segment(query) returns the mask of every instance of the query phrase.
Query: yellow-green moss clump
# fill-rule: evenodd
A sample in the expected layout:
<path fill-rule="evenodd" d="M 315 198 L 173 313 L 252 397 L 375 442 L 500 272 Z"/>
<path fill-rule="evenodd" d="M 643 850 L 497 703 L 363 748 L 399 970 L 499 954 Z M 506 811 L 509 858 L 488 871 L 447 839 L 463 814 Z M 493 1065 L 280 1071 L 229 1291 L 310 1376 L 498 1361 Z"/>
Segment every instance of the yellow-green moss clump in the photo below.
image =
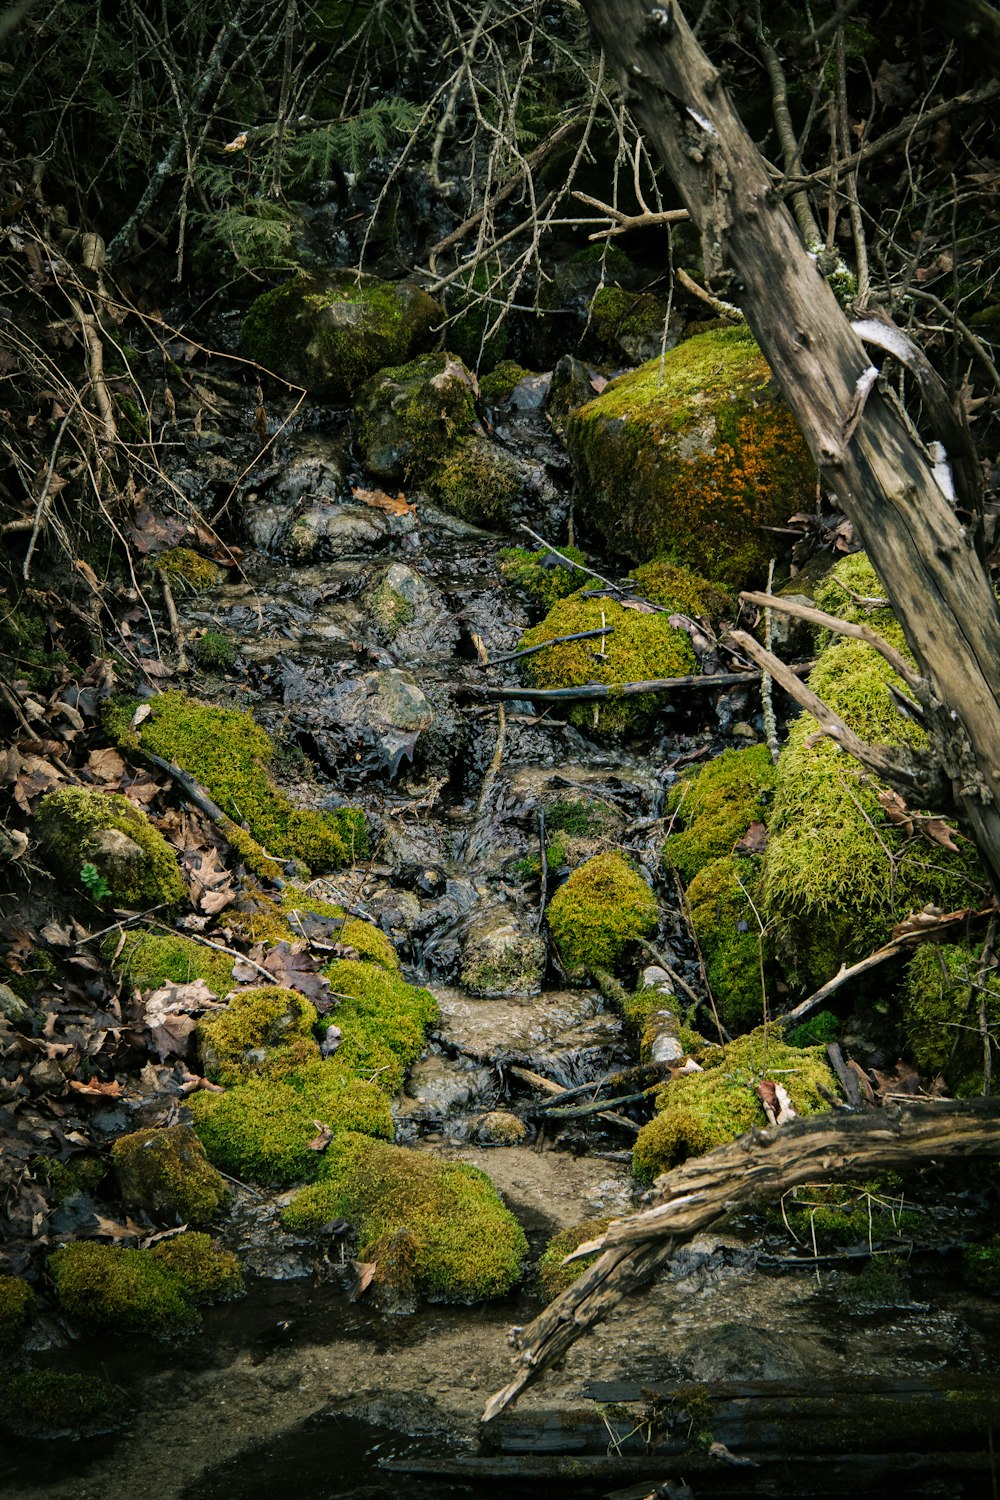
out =
<path fill-rule="evenodd" d="M 670 611 L 709 620 L 713 624 L 727 615 L 731 617 L 734 609 L 734 599 L 730 592 L 700 576 L 688 568 L 675 565 L 666 560 L 658 559 L 633 569 L 631 575 L 644 598 Z"/>
<path fill-rule="evenodd" d="M 223 1093 L 198 1092 L 188 1100 L 196 1129 L 212 1162 L 231 1175 L 280 1186 L 315 1179 L 322 1167 L 322 1152 L 309 1146 L 326 1127 L 336 1132 L 348 1130 L 389 1139 L 394 1131 L 388 1096 L 375 1084 L 351 1077 L 332 1060 L 309 1063 L 279 1078 L 252 1077 Z"/>
<path fill-rule="evenodd" d="M 739 750 L 727 750 L 700 769 L 694 770 L 676 782 L 668 794 L 667 807 L 684 829 L 670 836 L 664 844 L 664 861 L 689 881 L 709 862 L 732 853 L 735 846 L 753 823 L 767 823 L 769 803 L 777 781 L 777 772 L 766 744 Z"/>
<path fill-rule="evenodd" d="M 269 778 L 267 768 L 275 750 L 271 739 L 247 712 L 215 707 L 174 690 L 157 696 L 139 730 L 142 748 L 177 764 L 204 786 L 231 822 L 223 832 L 254 872 L 270 877 L 280 873 L 278 861 L 297 860 L 314 870 L 329 870 L 351 862 L 367 851 L 366 825 L 361 809 L 345 808 L 330 812 L 296 808 Z M 107 731 L 123 745 L 135 742 L 129 726 L 135 705 L 113 699 L 104 714 Z M 239 825 L 249 828 L 249 838 Z"/>
<path fill-rule="evenodd" d="M 385 1094 L 394 1095 L 402 1086 L 405 1071 L 423 1052 L 425 1028 L 440 1015 L 437 1001 L 427 989 L 409 984 L 398 975 L 376 964 L 349 960 L 337 960 L 323 971 L 341 1002 L 328 1019 L 341 1030 L 341 1041 L 331 1063 L 335 1068 L 357 1077 L 372 1079 Z"/>
<path fill-rule="evenodd" d="M 319 1047 L 312 1034 L 318 1018 L 314 1006 L 298 991 L 277 986 L 264 986 L 236 992 L 224 1010 L 214 1012 L 200 1019 L 197 1029 L 198 1048 L 205 1074 L 210 1080 L 225 1085 L 238 1085 L 255 1073 L 276 1079 L 320 1057 Z"/>
<path fill-rule="evenodd" d="M 470 432 L 477 422 L 474 378 L 457 357 L 448 353 L 427 354 L 406 364 L 382 369 L 360 389 L 355 405 L 356 437 L 366 467 L 380 476 L 407 482 L 423 480 L 449 453 L 457 437 Z"/>
<path fill-rule="evenodd" d="M 518 384 L 532 372 L 515 361 L 508 359 L 501 361 L 488 373 L 480 377 L 479 383 L 481 400 L 488 405 L 500 405 L 507 402 Z"/>
<path fill-rule="evenodd" d="M 302 272 L 280 286 L 259 296 L 248 311 L 241 333 L 243 350 L 250 358 L 319 396 L 335 399 L 351 396 L 367 378 L 386 366 L 400 364 L 432 341 L 433 330 L 443 316 L 443 309 L 424 291 L 410 282 L 391 283 L 351 271 Z"/>
<path fill-rule="evenodd" d="M 123 1202 L 131 1211 L 140 1210 L 169 1223 L 209 1224 L 218 1214 L 230 1196 L 224 1179 L 208 1162 L 203 1146 L 189 1125 L 176 1124 L 166 1127 L 143 1129 L 118 1138 L 112 1146 L 112 1158 Z"/>
<path fill-rule="evenodd" d="M 354 949 L 360 958 L 394 970 L 400 969 L 399 960 L 389 938 L 374 924 L 348 915 L 340 905 L 313 896 L 290 882 L 276 900 L 257 889 L 246 890 L 233 906 L 227 909 L 227 920 L 252 941 L 274 945 L 283 941 L 290 943 L 321 935 L 324 941 L 343 944 Z M 320 919 L 321 933 L 317 935 L 315 919 Z"/>
<path fill-rule="evenodd" d="M 656 931 L 658 912 L 656 898 L 644 880 L 616 852 L 597 855 L 573 872 L 552 898 L 547 915 L 549 926 L 567 969 L 591 971 L 612 970 L 638 939 L 652 935 Z"/>
<path fill-rule="evenodd" d="M 201 979 L 215 995 L 223 995 L 233 988 L 233 958 L 179 935 L 133 932 L 125 933 L 120 951 L 115 952 L 122 937 L 117 931 L 110 934 L 103 951 L 107 960 L 126 978 L 130 985 L 146 993 L 171 984 L 184 984 Z"/>
<path fill-rule="evenodd" d="M 156 571 L 172 584 L 179 584 L 195 592 L 204 591 L 222 582 L 226 576 L 223 568 L 209 559 L 187 547 L 175 547 L 156 556 L 152 564 Z"/>
<path fill-rule="evenodd" d="M 198 665 L 203 671 L 211 673 L 223 673 L 234 667 L 236 656 L 236 647 L 232 638 L 226 633 L 217 631 L 206 631 L 203 635 L 197 638 L 193 645 L 193 652 Z"/>
<path fill-rule="evenodd" d="M 501 549 L 498 554 L 501 577 L 518 589 L 533 608 L 542 613 L 548 611 L 560 600 L 580 589 L 586 575 L 562 563 L 554 553 L 541 549 L 534 550 L 518 547 Z M 584 564 L 587 556 L 576 547 L 561 546 L 558 553 L 572 562 Z"/>
<path fill-rule="evenodd" d="M 632 611 L 608 598 L 587 598 L 579 591 L 555 603 L 542 622 L 525 633 L 520 644 L 525 648 L 607 625 L 614 630 L 605 637 L 558 643 L 523 660 L 522 669 L 526 682 L 541 689 L 555 689 L 595 683 L 616 687 L 626 683 L 691 675 L 696 669 L 695 659 L 688 634 L 669 625 L 666 614 Z M 659 709 L 659 699 L 651 694 L 574 703 L 568 715 L 575 724 L 612 735 L 630 726 L 638 727 Z"/>
<path fill-rule="evenodd" d="M 0 1352 L 19 1343 L 32 1317 L 35 1306 L 35 1297 L 32 1288 L 23 1278 L 7 1275 L 0 1275 Z"/>
<path fill-rule="evenodd" d="M 761 527 L 783 525 L 815 488 L 815 472 L 808 450 L 791 414 L 774 393 L 770 371 L 748 329 L 719 328 L 685 340 L 672 350 L 611 383 L 596 399 L 572 412 L 567 422 L 567 445 L 580 488 L 578 517 L 614 551 L 638 562 L 661 553 L 725 584 L 743 587 L 765 567 L 772 547 Z"/>
<path fill-rule="evenodd" d="M 761 1021 L 770 952 L 754 911 L 758 873 L 752 860 L 727 855 L 706 865 L 692 881 L 686 892 L 692 924 L 704 954 L 709 982 L 723 1023 L 732 1032 L 744 1031 Z"/>
<path fill-rule="evenodd" d="M 772 1079 L 784 1085 L 799 1116 L 823 1113 L 831 1107 L 821 1090 L 835 1097 L 839 1087 L 821 1048 L 792 1048 L 778 1039 L 772 1028 L 763 1027 L 721 1048 L 714 1048 L 699 1055 L 704 1071 L 674 1079 L 658 1093 L 658 1113 L 639 1133 L 632 1153 L 635 1176 L 645 1182 L 692 1156 L 701 1155 L 736 1138 L 754 1127 L 768 1124 L 754 1085 L 762 1079 Z"/>
<path fill-rule="evenodd" d="M 961 839 L 959 854 L 907 835 L 889 821 L 877 795 L 885 788 L 827 738 L 810 745 L 817 731 L 814 719 L 804 713 L 792 725 L 780 760 L 761 879 L 762 916 L 774 935 L 777 952 L 794 980 L 814 986 L 886 941 L 893 924 L 927 902 L 949 909 L 973 903 L 984 887 L 973 844 Z M 867 743 L 922 749 L 925 742 L 922 730 L 897 710 L 887 684 L 898 681 L 884 659 L 859 640 L 838 639 L 821 654 L 808 685 Z"/>
<path fill-rule="evenodd" d="M 498 445 L 476 433 L 460 439 L 428 480 L 428 487 L 433 497 L 445 510 L 473 524 L 490 527 L 507 526 L 510 522 L 512 508 L 521 491 L 522 476 L 520 470 Z"/>
<path fill-rule="evenodd" d="M 994 969 L 982 974 L 981 954 L 968 944 L 925 945 L 917 949 L 908 965 L 903 995 L 903 1025 L 906 1044 L 919 1070 L 930 1076 L 943 1075 L 952 1093 L 963 1098 L 983 1092 L 983 1044 L 980 1029 L 980 1004 L 984 1006 L 986 1026 L 992 1036 L 1000 1025 L 1000 981 Z"/>
<path fill-rule="evenodd" d="M 848 622 L 867 624 L 900 650 L 906 650 L 904 633 L 887 601 L 886 590 L 864 551 L 841 557 L 817 585 L 814 594 L 816 608 Z M 828 631 L 820 631 L 819 644 L 825 647 L 833 638 Z"/>
<path fill-rule="evenodd" d="M 81 1439 L 113 1432 L 127 1423 L 135 1413 L 123 1391 L 94 1375 L 79 1375 L 35 1370 L 0 1381 L 0 1428 L 21 1439 L 52 1440 L 62 1438 Z"/>
<path fill-rule="evenodd" d="M 200 1326 L 198 1306 L 237 1294 L 242 1288 L 236 1259 L 203 1235 L 189 1233 L 161 1243 L 151 1250 L 131 1249 L 79 1240 L 55 1251 L 48 1263 L 62 1311 L 86 1331 L 104 1330 L 118 1334 L 145 1333 L 163 1337 L 192 1332 Z M 180 1242 L 190 1242 L 168 1253 L 165 1246 Z"/>
<path fill-rule="evenodd" d="M 173 849 L 139 809 L 124 796 L 80 787 L 68 787 L 50 793 L 41 800 L 35 819 L 35 832 L 54 871 L 66 881 L 69 891 L 82 890 L 81 871 L 85 865 L 92 865 L 109 891 L 108 899 L 116 906 L 140 910 L 163 905 L 178 906 L 188 898 Z"/>
<path fill-rule="evenodd" d="M 348 1134 L 335 1141 L 327 1153 L 323 1181 L 298 1193 L 285 1213 L 285 1222 L 294 1229 L 315 1231 L 336 1218 L 346 1218 L 356 1226 L 360 1240 L 359 1259 L 378 1265 L 377 1275 L 397 1287 L 440 1301 L 471 1302 L 505 1294 L 519 1281 L 527 1245 L 522 1229 L 501 1201 L 489 1177 L 472 1165 L 444 1163 L 419 1151 L 391 1146 Z"/>
<path fill-rule="evenodd" d="M 603 1216 L 582 1221 L 559 1232 L 550 1239 L 538 1262 L 537 1278 L 542 1295 L 549 1301 L 568 1287 L 596 1259 L 596 1253 L 581 1258 L 568 1265 L 563 1264 L 565 1257 L 573 1253 L 581 1245 L 603 1235 L 611 1223 L 613 1216 Z"/>

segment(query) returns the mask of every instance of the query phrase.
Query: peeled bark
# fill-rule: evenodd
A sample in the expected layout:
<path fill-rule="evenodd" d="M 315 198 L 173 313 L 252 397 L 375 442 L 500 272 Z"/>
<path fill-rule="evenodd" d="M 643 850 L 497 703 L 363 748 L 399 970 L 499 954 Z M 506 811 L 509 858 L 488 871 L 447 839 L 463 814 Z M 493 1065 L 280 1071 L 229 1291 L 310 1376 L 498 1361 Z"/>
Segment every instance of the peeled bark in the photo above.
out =
<path fill-rule="evenodd" d="M 820 469 L 821 480 L 850 518 L 891 598 L 915 656 L 944 710 L 930 715 L 933 748 L 952 784 L 955 797 L 994 876 L 1000 883 L 1000 617 L 987 577 L 926 456 L 873 385 L 874 371 L 864 345 L 814 263 L 715 70 L 673 0 L 652 8 L 640 0 L 582 0 L 595 32 L 620 78 L 631 110 L 671 177 L 700 232 L 708 272 L 728 261 L 740 281 L 739 301 Z M 884 328 L 906 357 L 913 348 L 898 330 Z"/>

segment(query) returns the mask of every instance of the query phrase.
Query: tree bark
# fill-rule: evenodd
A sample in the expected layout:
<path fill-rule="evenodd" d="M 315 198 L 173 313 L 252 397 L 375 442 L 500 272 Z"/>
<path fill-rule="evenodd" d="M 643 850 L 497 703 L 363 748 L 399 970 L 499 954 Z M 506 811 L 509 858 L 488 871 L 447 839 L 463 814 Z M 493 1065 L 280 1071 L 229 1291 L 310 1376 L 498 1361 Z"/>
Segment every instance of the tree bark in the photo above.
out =
<path fill-rule="evenodd" d="M 931 738 L 994 879 L 1000 882 L 1000 619 L 989 582 L 925 455 L 872 384 L 874 372 L 866 350 L 805 248 L 732 102 L 674 0 L 653 8 L 642 0 L 582 0 L 591 24 L 622 82 L 631 111 L 672 178 L 701 235 L 706 269 L 718 271 L 727 258 L 739 278 L 741 305 L 820 469 L 821 479 L 850 518 L 890 596 L 914 654 L 946 711 L 935 715 Z"/>

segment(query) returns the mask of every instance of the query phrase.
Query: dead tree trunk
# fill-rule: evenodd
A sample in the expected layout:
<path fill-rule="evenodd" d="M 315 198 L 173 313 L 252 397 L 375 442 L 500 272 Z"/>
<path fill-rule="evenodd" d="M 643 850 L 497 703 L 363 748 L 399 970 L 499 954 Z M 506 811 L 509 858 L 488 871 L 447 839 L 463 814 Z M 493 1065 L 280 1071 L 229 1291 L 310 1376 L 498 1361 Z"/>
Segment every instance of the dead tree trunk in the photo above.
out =
<path fill-rule="evenodd" d="M 729 262 L 739 279 L 741 305 L 819 467 L 822 482 L 850 517 L 891 598 L 915 656 L 945 712 L 933 716 L 934 749 L 952 783 L 955 798 L 996 880 L 1000 883 L 1000 620 L 988 579 L 926 456 L 872 384 L 875 373 L 863 344 L 806 249 L 723 85 L 674 0 L 653 7 L 644 0 L 582 0 L 594 31 L 618 73 L 632 112 L 671 176 L 701 235 L 707 267 Z"/>

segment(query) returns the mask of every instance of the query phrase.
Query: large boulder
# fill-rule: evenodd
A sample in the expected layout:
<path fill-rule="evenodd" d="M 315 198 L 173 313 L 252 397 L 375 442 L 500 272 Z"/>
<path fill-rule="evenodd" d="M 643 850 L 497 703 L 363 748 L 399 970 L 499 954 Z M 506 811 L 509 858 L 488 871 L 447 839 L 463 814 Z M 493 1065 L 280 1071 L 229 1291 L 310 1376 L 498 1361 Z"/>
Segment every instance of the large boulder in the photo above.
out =
<path fill-rule="evenodd" d="M 449 353 L 428 354 L 401 366 L 385 368 L 364 385 L 355 404 L 358 438 L 366 469 L 381 477 L 401 483 L 423 478 L 446 456 L 457 435 L 471 431 L 478 424 L 475 403 L 478 392 L 476 379 L 460 360 Z"/>
<path fill-rule="evenodd" d="M 257 298 L 250 308 L 242 328 L 242 348 L 246 355 L 291 381 L 304 386 L 315 395 L 337 399 L 351 396 L 362 383 L 384 366 L 402 363 L 431 342 L 435 326 L 444 318 L 443 308 L 419 287 L 409 282 L 392 283 L 347 270 L 329 273 L 304 272 Z"/>
<path fill-rule="evenodd" d="M 815 468 L 793 417 L 773 387 L 771 372 L 748 329 L 730 326 L 695 335 L 664 355 L 613 381 L 596 399 L 568 415 L 566 441 L 580 490 L 577 513 L 581 527 L 600 537 L 613 551 L 635 563 L 663 552 L 710 578 L 742 586 L 760 572 L 774 548 L 763 527 L 780 526 L 815 492 Z"/>

